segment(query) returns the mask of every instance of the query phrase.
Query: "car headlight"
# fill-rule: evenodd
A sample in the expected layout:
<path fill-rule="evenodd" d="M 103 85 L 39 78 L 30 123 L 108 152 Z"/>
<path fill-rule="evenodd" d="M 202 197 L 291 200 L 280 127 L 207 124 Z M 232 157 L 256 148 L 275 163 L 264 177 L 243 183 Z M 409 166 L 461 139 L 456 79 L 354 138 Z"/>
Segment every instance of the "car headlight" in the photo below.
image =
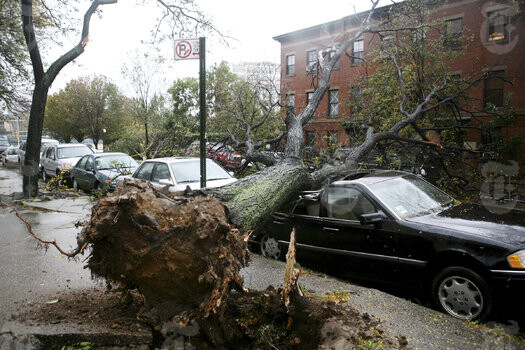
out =
<path fill-rule="evenodd" d="M 521 250 L 507 257 L 507 260 L 509 264 L 512 268 L 517 268 L 524 269 L 525 267 L 525 250 Z"/>

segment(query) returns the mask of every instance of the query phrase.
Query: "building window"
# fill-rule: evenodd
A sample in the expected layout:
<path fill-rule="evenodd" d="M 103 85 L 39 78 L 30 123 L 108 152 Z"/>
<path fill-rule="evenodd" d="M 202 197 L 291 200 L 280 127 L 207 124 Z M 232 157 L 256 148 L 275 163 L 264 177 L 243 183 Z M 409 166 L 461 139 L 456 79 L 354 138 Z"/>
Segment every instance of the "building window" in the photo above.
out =
<path fill-rule="evenodd" d="M 497 107 L 502 107 L 504 103 L 504 81 L 505 71 L 501 70 L 502 71 L 493 71 L 489 72 L 485 78 L 484 99 L 484 108 L 491 104 Z"/>
<path fill-rule="evenodd" d="M 286 57 L 286 74 L 287 76 L 291 76 L 295 75 L 295 55 L 289 55 L 287 56 Z"/>
<path fill-rule="evenodd" d="M 307 92 L 306 95 L 307 99 L 306 103 L 307 101 L 307 105 L 309 104 L 313 97 L 314 92 Z"/>
<path fill-rule="evenodd" d="M 295 95 L 293 94 L 288 94 L 286 97 L 286 112 L 287 116 L 295 116 Z"/>
<path fill-rule="evenodd" d="M 339 102 L 338 95 L 338 90 L 330 90 L 329 93 L 329 116 L 337 116 L 338 114 L 338 106 Z"/>
<path fill-rule="evenodd" d="M 306 56 L 306 69 L 307 73 L 311 73 L 314 72 L 317 64 L 317 51 L 315 50 L 310 50 L 312 51 L 307 51 Z"/>
<path fill-rule="evenodd" d="M 490 42 L 503 42 L 507 41 L 508 37 L 508 33 L 506 29 L 508 22 L 507 9 L 503 9 L 501 10 L 493 11 L 487 13 L 488 24 L 487 41 Z"/>
<path fill-rule="evenodd" d="M 350 96 L 350 105 L 351 113 L 357 113 L 361 110 L 363 106 L 363 102 L 362 89 L 360 85 L 353 85 L 352 87 L 351 85 Z"/>
<path fill-rule="evenodd" d="M 305 146 L 310 147 L 314 147 L 317 134 L 317 132 L 315 131 L 314 131 L 309 130 L 305 131 Z"/>
<path fill-rule="evenodd" d="M 445 21 L 445 26 L 444 45 L 446 48 L 453 49 L 460 49 L 462 46 L 462 18 L 453 19 Z"/>
<path fill-rule="evenodd" d="M 358 40 L 353 43 L 352 56 L 352 65 L 361 65 L 363 64 L 364 54 L 364 40 Z"/>

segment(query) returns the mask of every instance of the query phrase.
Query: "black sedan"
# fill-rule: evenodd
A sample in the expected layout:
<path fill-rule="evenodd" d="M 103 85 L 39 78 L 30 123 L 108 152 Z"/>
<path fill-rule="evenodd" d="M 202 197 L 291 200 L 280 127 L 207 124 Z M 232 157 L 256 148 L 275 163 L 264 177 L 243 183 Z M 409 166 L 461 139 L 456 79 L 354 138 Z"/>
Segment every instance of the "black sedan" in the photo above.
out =
<path fill-rule="evenodd" d="M 116 178 L 122 175 L 127 175 L 133 173 L 139 165 L 135 160 L 125 153 L 114 152 L 112 153 L 98 153 L 86 155 L 79 160 L 71 172 L 71 181 L 75 190 L 82 189 L 88 191 L 99 190 L 103 189 L 112 190 L 116 187 Z"/>
<path fill-rule="evenodd" d="M 321 191 L 303 194 L 296 200 L 285 205 L 255 237 L 264 256 L 278 259 L 283 257 L 288 244 L 292 227 L 296 228 L 297 257 L 299 262 L 311 262 L 324 267 L 334 267 L 348 275 L 358 278 L 417 288 L 428 288 L 433 302 L 442 310 L 455 317 L 463 319 L 481 319 L 488 315 L 498 296 L 506 298 L 514 294 L 522 298 L 525 293 L 525 212 L 510 212 L 503 216 L 495 216 L 486 208 L 462 204 L 419 177 L 405 172 L 379 171 L 370 173 L 353 174 L 342 180 L 330 184 Z"/>

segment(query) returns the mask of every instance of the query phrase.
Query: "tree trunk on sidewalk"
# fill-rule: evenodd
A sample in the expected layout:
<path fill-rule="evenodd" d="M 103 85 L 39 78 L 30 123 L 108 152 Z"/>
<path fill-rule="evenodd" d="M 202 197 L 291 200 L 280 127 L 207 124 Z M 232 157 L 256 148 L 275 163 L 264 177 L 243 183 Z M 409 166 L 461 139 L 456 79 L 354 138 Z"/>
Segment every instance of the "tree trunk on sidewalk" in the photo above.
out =
<path fill-rule="evenodd" d="M 38 192 L 39 160 L 44 115 L 48 92 L 48 88 L 42 81 L 44 77 L 40 77 L 39 82 L 35 85 L 30 113 L 27 137 L 26 146 L 26 152 L 22 170 L 23 172 L 23 190 L 25 198 L 36 197 Z"/>

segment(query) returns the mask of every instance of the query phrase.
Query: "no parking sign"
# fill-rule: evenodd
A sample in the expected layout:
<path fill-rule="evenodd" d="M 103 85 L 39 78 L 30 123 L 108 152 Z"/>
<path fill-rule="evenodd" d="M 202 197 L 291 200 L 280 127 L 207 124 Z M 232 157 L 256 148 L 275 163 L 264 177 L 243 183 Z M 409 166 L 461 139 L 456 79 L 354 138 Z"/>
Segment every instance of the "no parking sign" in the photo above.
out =
<path fill-rule="evenodd" d="M 175 60 L 199 59 L 199 38 L 195 39 L 179 39 L 174 41 L 174 54 Z"/>

